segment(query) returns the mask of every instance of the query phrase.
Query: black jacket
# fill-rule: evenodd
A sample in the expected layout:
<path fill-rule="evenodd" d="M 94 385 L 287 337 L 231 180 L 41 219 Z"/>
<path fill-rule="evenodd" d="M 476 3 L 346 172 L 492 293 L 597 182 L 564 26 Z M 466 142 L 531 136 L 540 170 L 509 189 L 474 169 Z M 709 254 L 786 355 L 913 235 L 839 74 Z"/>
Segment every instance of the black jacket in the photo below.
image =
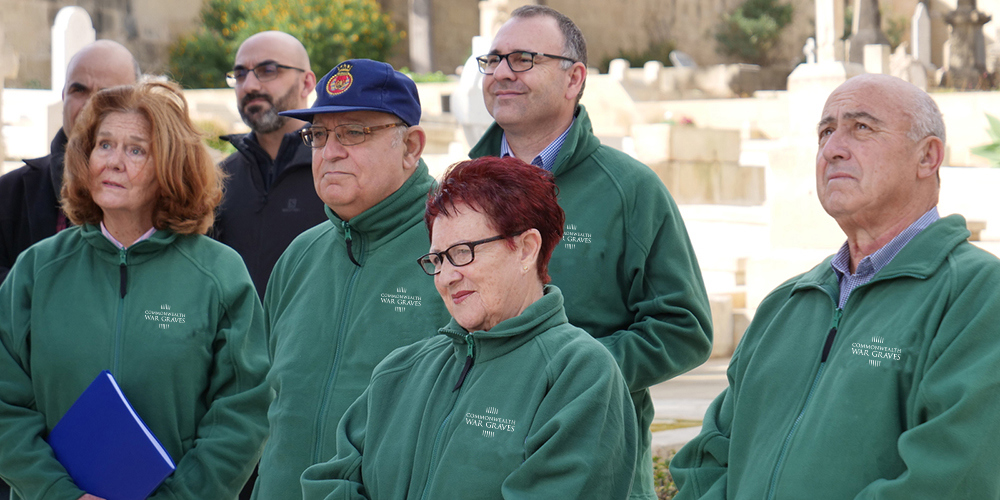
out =
<path fill-rule="evenodd" d="M 303 231 L 327 220 L 322 203 L 315 190 L 311 170 L 311 150 L 303 144 L 297 132 L 284 136 L 276 161 L 272 161 L 257 141 L 253 133 L 221 136 L 236 147 L 237 151 L 223 161 L 220 166 L 229 176 L 226 182 L 225 196 L 217 211 L 215 223 L 209 235 L 234 249 L 242 256 L 259 295 L 262 300 L 273 265 L 291 241 Z"/>
<path fill-rule="evenodd" d="M 0 284 L 5 279 L 19 254 L 33 244 L 56 233 L 57 224 L 61 210 L 59 204 L 64 164 L 63 159 L 68 138 L 61 128 L 50 145 L 50 155 L 34 159 L 24 160 L 25 165 L 0 177 Z"/>

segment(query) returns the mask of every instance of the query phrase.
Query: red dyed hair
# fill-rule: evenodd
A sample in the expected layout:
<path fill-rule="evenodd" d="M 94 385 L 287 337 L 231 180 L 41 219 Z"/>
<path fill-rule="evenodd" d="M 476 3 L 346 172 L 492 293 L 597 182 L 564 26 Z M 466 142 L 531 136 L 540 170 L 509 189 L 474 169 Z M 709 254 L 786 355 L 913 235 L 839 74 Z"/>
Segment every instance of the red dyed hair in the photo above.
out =
<path fill-rule="evenodd" d="M 538 276 L 543 283 L 549 283 L 548 265 L 552 252 L 563 234 L 565 215 L 557 200 L 558 189 L 551 174 L 543 169 L 527 164 L 511 155 L 504 158 L 486 157 L 460 162 L 449 167 L 442 180 L 428 195 L 424 220 L 432 237 L 434 221 L 440 215 L 451 217 L 457 205 L 464 204 L 488 217 L 492 229 L 505 236 L 509 245 L 513 245 L 511 238 L 528 229 L 537 229 L 541 235 L 541 245 L 537 263 Z"/>

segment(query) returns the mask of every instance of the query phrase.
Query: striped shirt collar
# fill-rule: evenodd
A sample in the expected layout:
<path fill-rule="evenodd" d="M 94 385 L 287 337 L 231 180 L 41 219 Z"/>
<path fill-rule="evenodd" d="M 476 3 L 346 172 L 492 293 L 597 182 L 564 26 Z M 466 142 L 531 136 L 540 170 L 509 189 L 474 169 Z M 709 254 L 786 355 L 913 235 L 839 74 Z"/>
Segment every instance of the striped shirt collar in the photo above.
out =
<path fill-rule="evenodd" d="M 857 265 L 855 274 L 850 272 L 850 255 L 849 246 L 846 241 L 831 261 L 831 266 L 837 274 L 840 287 L 840 294 L 838 307 L 843 307 L 853 289 L 868 282 L 880 271 L 887 266 L 898 253 L 918 234 L 940 218 L 937 208 L 935 207 L 927 212 L 885 245 L 873 253 L 863 258 Z"/>
<path fill-rule="evenodd" d="M 100 226 L 101 231 L 104 236 L 119 249 L 125 249 L 126 247 L 113 236 L 107 229 L 102 220 Z M 152 226 L 149 230 L 142 235 L 135 241 L 131 244 L 133 245 L 149 238 L 156 232 L 156 228 Z"/>
<path fill-rule="evenodd" d="M 564 132 L 544 149 L 531 161 L 531 164 L 551 172 L 556 158 L 570 130 L 575 122 L 575 116 L 571 123 Z M 500 157 L 514 156 L 506 137 L 506 132 L 502 136 L 500 148 Z"/>

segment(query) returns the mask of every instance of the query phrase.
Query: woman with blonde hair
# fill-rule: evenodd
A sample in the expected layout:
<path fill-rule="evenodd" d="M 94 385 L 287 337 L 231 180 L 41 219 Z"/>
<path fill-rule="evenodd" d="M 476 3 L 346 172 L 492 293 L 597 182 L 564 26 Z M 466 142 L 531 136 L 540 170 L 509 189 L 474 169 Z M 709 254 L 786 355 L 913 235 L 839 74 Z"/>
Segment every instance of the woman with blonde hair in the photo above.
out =
<path fill-rule="evenodd" d="M 177 85 L 169 83 L 148 82 L 102 90 L 94 95 L 79 117 L 67 148 L 63 203 L 66 214 L 76 226 L 31 247 L 20 256 L 0 290 L 0 476 L 12 486 L 13 498 L 98 498 L 76 486 L 44 439 L 87 386 L 103 370 L 111 371 L 128 400 L 176 464 L 176 470 L 153 492 L 151 498 L 234 499 L 253 468 L 266 433 L 266 409 L 271 395 L 265 383 L 267 362 L 261 306 L 243 262 L 235 251 L 204 236 L 222 194 L 222 178 L 188 115 L 188 106 Z"/>

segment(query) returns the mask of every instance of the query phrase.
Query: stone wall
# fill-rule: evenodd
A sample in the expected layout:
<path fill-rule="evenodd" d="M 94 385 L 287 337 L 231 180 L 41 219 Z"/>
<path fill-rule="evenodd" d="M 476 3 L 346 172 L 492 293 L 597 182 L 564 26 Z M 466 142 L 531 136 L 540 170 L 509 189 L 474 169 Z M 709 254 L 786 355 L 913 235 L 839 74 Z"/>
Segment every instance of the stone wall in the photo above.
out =
<path fill-rule="evenodd" d="M 181 35 L 196 27 L 202 0 L 25 0 L 0 0 L 0 21 L 7 33 L 7 46 L 18 54 L 19 68 L 18 76 L 5 82 L 8 87 L 49 88 L 51 81 L 51 27 L 57 13 L 63 7 L 75 5 L 85 8 L 92 18 L 98 39 L 112 39 L 128 47 L 137 58 L 144 72 L 163 73 L 168 67 L 168 46 Z"/>

